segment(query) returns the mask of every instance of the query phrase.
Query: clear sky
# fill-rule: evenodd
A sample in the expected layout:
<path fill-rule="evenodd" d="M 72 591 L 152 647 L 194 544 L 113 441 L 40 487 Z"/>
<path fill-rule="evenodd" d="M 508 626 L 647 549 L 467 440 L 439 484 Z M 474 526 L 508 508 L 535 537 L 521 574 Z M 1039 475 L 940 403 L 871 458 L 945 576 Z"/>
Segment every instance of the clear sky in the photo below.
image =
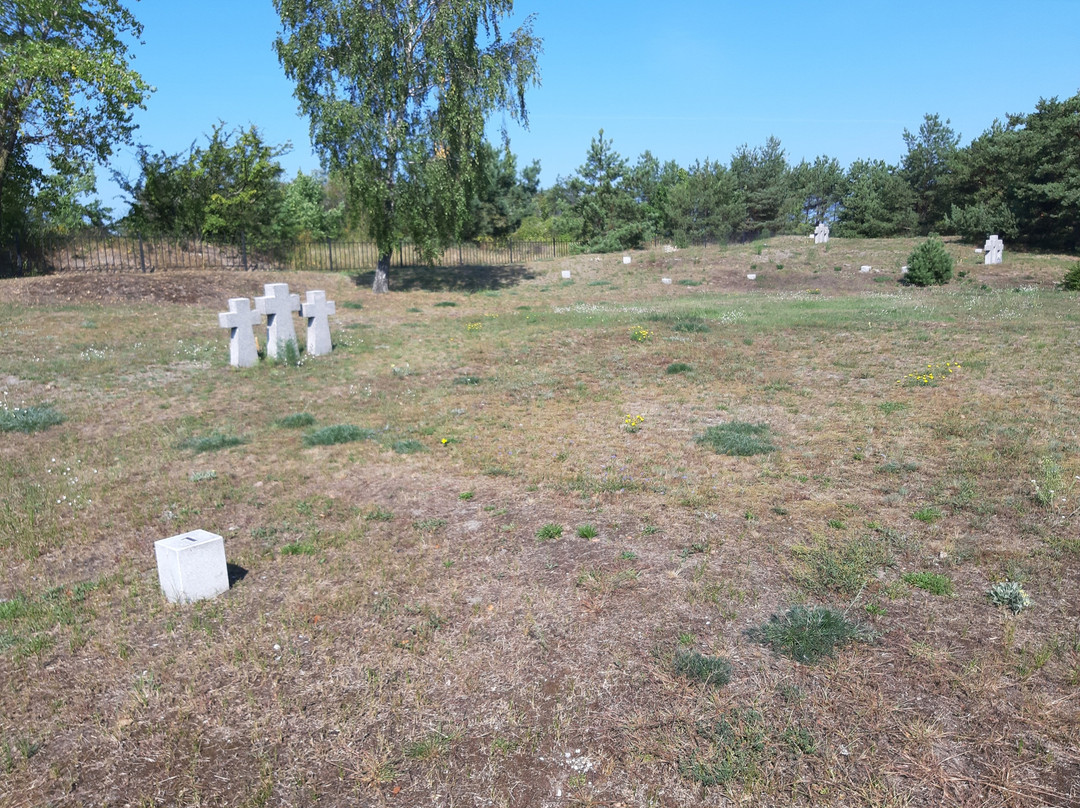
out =
<path fill-rule="evenodd" d="M 744 2 L 685 0 L 516 0 L 516 20 L 535 14 L 534 30 L 544 41 L 540 84 L 527 95 L 531 128 L 507 127 L 520 166 L 539 159 L 543 187 L 575 172 L 600 127 L 619 153 L 634 162 L 643 150 L 684 165 L 705 157 L 727 163 L 739 144 L 757 146 L 775 134 L 793 164 L 825 153 L 845 166 L 863 156 L 897 163 L 905 151 L 902 130 L 916 131 L 925 113 L 940 113 L 967 144 L 1005 114 L 1031 112 L 1040 97 L 1069 97 L 1080 91 L 1080 0 L 949 0 L 902 2 L 852 1 L 805 3 L 783 0 Z M 135 47 L 135 66 L 157 90 L 137 117 L 136 140 L 154 151 L 181 152 L 204 137 L 219 120 L 231 127 L 258 124 L 267 143 L 292 142 L 292 152 L 280 160 L 290 176 L 319 167 L 310 147 L 307 120 L 298 116 L 292 90 L 271 47 L 280 25 L 270 0 L 144 0 L 127 3 L 144 25 L 144 45 Z M 120 212 L 125 208 L 105 170 L 98 171 L 102 199 Z M 134 149 L 123 147 L 109 166 L 131 176 L 135 170 Z"/>

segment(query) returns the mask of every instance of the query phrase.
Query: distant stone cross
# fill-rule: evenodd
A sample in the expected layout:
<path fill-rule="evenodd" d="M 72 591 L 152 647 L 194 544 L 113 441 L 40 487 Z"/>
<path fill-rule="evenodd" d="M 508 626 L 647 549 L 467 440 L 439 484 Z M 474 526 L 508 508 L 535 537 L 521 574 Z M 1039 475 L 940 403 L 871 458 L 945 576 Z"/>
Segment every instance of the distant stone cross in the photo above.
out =
<path fill-rule="evenodd" d="M 291 313 L 300 310 L 300 299 L 298 294 L 290 294 L 286 283 L 264 284 L 265 296 L 255 298 L 256 311 L 267 316 L 267 356 L 276 359 L 285 344 L 297 341 Z"/>
<path fill-rule="evenodd" d="M 261 322 L 261 314 L 250 309 L 250 302 L 247 297 L 229 299 L 229 312 L 219 312 L 219 323 L 221 327 L 230 329 L 230 364 L 239 367 L 252 367 L 258 362 L 258 356 L 254 336 L 253 327 Z"/>
<path fill-rule="evenodd" d="M 301 314 L 307 321 L 307 335 L 306 354 L 311 355 L 321 355 L 331 353 L 332 345 L 328 317 L 336 313 L 336 306 L 334 302 L 327 300 L 325 291 L 319 290 L 309 290 L 301 307 Z"/>
<path fill-rule="evenodd" d="M 984 244 L 985 255 L 984 260 L 984 265 L 997 264 L 1002 263 L 1003 246 L 1003 241 L 996 234 L 991 236 Z"/>
<path fill-rule="evenodd" d="M 814 234 L 814 244 L 827 243 L 829 239 L 830 229 L 828 225 L 824 223 L 819 223 L 815 229 Z"/>

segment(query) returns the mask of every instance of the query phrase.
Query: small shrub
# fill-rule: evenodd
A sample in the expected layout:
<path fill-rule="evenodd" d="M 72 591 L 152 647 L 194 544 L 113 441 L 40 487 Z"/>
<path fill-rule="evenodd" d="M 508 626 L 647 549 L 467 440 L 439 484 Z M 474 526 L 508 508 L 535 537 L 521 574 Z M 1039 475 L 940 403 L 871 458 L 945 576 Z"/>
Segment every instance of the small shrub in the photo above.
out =
<path fill-rule="evenodd" d="M 1015 614 L 1031 606 L 1031 599 L 1019 583 L 1010 581 L 995 583 L 987 593 L 990 600 L 995 606 L 1006 606 Z"/>
<path fill-rule="evenodd" d="M 365 514 L 364 519 L 367 521 L 375 521 L 388 522 L 393 520 L 394 516 L 392 512 L 384 509 L 379 506 L 375 506 Z"/>
<path fill-rule="evenodd" d="M 324 427 L 307 433 L 303 437 L 303 445 L 308 446 L 332 445 L 373 439 L 376 431 L 349 424 L 341 424 Z"/>
<path fill-rule="evenodd" d="M 670 363 L 665 372 L 670 375 L 685 373 L 692 371 L 692 366 L 688 364 L 680 362 Z"/>
<path fill-rule="evenodd" d="M 678 284 L 684 286 L 692 287 L 701 285 L 703 283 L 701 281 L 689 279 L 683 279 L 678 281 Z"/>
<path fill-rule="evenodd" d="M 909 256 L 907 263 L 909 269 L 905 277 L 908 283 L 917 286 L 940 285 L 947 283 L 952 278 L 953 268 L 953 260 L 940 240 L 932 237 L 915 248 Z"/>
<path fill-rule="evenodd" d="M 288 366 L 299 366 L 301 363 L 301 351 L 295 338 L 281 342 L 278 346 L 278 350 L 277 355 L 274 360 L 276 364 Z"/>
<path fill-rule="evenodd" d="M 284 428 L 301 428 L 311 426 L 315 423 L 315 418 L 312 414 L 305 412 L 287 415 L 274 422 L 275 425 Z"/>
<path fill-rule="evenodd" d="M 872 639 L 872 634 L 857 623 L 850 621 L 840 613 L 826 608 L 807 609 L 801 606 L 794 606 L 782 615 L 773 615 L 767 623 L 748 632 L 751 638 L 771 648 L 774 652 L 788 656 L 797 661 L 810 664 L 834 655 L 836 649 L 845 646 L 853 641 L 867 642 Z"/>
<path fill-rule="evenodd" d="M 674 666 L 676 673 L 708 684 L 721 686 L 730 682 L 732 675 L 732 665 L 728 660 L 721 657 L 712 657 L 704 655 L 695 650 L 679 650 L 676 654 L 674 660 Z"/>
<path fill-rule="evenodd" d="M 560 525 L 555 523 L 547 523 L 538 530 L 536 535 L 538 540 L 543 541 L 555 539 L 561 537 L 564 528 Z"/>
<path fill-rule="evenodd" d="M 471 501 L 475 496 L 473 491 L 464 491 L 459 494 L 459 500 L 466 501 Z"/>
<path fill-rule="evenodd" d="M 597 528 L 590 524 L 586 524 L 580 526 L 577 530 L 577 537 L 585 539 L 590 539 L 595 538 L 598 534 Z"/>
<path fill-rule="evenodd" d="M 248 442 L 247 438 L 219 432 L 213 432 L 204 436 L 193 436 L 179 443 L 177 448 L 184 449 L 190 449 L 197 453 L 209 452 L 244 444 Z"/>
<path fill-rule="evenodd" d="M 402 439 L 392 443 L 391 447 L 394 452 L 400 454 L 407 454 L 416 453 L 424 451 L 425 447 L 420 441 L 413 439 Z"/>
<path fill-rule="evenodd" d="M 705 333 L 709 332 L 709 327 L 700 317 L 686 317 L 677 319 L 671 325 L 673 331 L 685 333 Z"/>
<path fill-rule="evenodd" d="M 953 594 L 953 585 L 951 579 L 947 576 L 929 572 L 911 572 L 901 575 L 902 580 L 909 585 L 929 592 L 934 595 L 947 596 Z"/>
<path fill-rule="evenodd" d="M 189 476 L 190 482 L 199 482 L 217 479 L 217 473 L 213 470 L 202 470 L 200 471 L 192 471 Z"/>
<path fill-rule="evenodd" d="M 1080 291 L 1080 260 L 1068 270 L 1061 283 L 1061 288 L 1066 291 Z"/>
<path fill-rule="evenodd" d="M 44 430 L 51 426 L 61 424 L 64 420 L 63 416 L 49 404 L 39 404 L 23 408 L 0 408 L 0 432 L 22 432 L 27 434 Z"/>
<path fill-rule="evenodd" d="M 717 453 L 735 456 L 748 456 L 773 452 L 775 448 L 769 440 L 769 427 L 765 424 L 752 424 L 744 422 L 734 421 L 707 428 L 705 433 L 696 438 L 696 443 L 710 447 Z"/>

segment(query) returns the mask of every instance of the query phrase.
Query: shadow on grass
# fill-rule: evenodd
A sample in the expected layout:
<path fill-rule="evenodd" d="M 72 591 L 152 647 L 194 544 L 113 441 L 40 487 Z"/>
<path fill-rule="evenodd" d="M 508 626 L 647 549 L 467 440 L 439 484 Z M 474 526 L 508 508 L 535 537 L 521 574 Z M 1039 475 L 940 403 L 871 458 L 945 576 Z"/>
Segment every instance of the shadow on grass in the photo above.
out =
<path fill-rule="evenodd" d="M 236 564 L 229 562 L 227 565 L 227 570 L 228 580 L 230 588 L 234 586 L 245 578 L 249 571 L 245 568 Z"/>
<path fill-rule="evenodd" d="M 471 292 L 494 290 L 508 288 L 535 277 L 534 273 L 524 265 L 482 266 L 476 265 L 453 266 L 455 267 L 425 266 L 391 267 L 389 275 L 390 291 Z M 374 279 L 374 270 L 354 275 L 353 280 L 358 287 L 372 286 Z"/>

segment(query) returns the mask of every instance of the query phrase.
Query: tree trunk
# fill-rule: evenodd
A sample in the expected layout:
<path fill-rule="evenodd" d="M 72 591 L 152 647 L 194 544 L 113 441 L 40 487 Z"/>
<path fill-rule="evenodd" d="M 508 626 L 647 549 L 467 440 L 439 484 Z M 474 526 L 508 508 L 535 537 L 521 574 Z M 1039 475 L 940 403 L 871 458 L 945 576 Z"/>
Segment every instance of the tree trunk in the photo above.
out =
<path fill-rule="evenodd" d="M 383 294 L 389 292 L 388 277 L 391 259 L 392 251 L 380 252 L 377 263 L 372 290 L 377 294 Z"/>

